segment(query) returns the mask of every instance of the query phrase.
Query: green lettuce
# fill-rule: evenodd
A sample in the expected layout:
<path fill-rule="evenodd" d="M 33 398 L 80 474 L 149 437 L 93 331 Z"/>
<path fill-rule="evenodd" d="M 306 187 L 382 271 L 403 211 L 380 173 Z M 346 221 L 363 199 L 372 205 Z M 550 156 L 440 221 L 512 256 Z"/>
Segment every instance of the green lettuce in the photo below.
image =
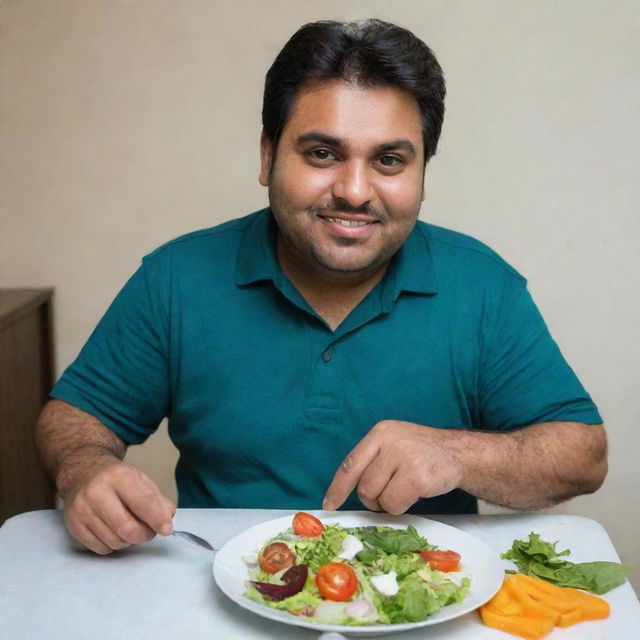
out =
<path fill-rule="evenodd" d="M 296 564 L 308 564 L 312 572 L 316 572 L 324 564 L 332 561 L 342 550 L 343 539 L 348 535 L 345 530 L 337 525 L 326 525 L 321 536 L 314 538 L 308 538 L 290 539 L 289 543 L 296 555 Z"/>
<path fill-rule="evenodd" d="M 514 562 L 521 573 L 542 579 L 557 585 L 583 589 L 601 595 L 625 582 L 627 574 L 633 567 L 613 562 L 601 561 L 581 563 L 573 563 L 563 557 L 570 554 L 570 550 L 556 551 L 556 543 L 550 543 L 542 540 L 538 534 L 531 532 L 528 540 L 514 540 L 512 547 L 500 556 Z"/>
<path fill-rule="evenodd" d="M 419 535 L 414 526 L 408 526 L 406 530 L 398 529 L 386 526 L 368 526 L 350 529 L 350 533 L 360 539 L 368 548 L 372 548 L 383 551 L 388 554 L 399 554 L 417 551 L 424 549 L 431 548 L 428 544 L 426 539 Z"/>
<path fill-rule="evenodd" d="M 418 622 L 437 612 L 443 607 L 449 604 L 462 601 L 468 591 L 470 582 L 468 578 L 463 579 L 462 583 L 459 587 L 451 582 L 439 584 L 436 588 L 425 581 L 421 575 L 417 573 L 410 574 L 400 583 L 398 593 L 393 596 L 383 598 L 380 604 L 381 609 L 392 623 L 411 622 Z"/>
<path fill-rule="evenodd" d="M 370 574 L 388 573 L 392 571 L 396 572 L 397 576 L 400 581 L 410 574 L 424 567 L 425 563 L 419 554 L 414 553 L 400 555 L 394 554 L 386 555 L 378 559 L 371 564 Z"/>
<path fill-rule="evenodd" d="M 354 567 L 364 596 L 373 602 L 379 614 L 379 623 L 383 624 L 421 621 L 432 615 L 448 604 L 462 601 L 468 593 L 470 582 L 468 577 L 463 578 L 459 586 L 448 575 L 431 569 L 417 553 L 410 552 L 402 554 L 384 554 L 369 565 L 358 562 Z M 399 588 L 398 593 L 393 596 L 385 596 L 378 592 L 370 585 L 369 578 L 375 575 L 392 572 L 396 572 Z"/>

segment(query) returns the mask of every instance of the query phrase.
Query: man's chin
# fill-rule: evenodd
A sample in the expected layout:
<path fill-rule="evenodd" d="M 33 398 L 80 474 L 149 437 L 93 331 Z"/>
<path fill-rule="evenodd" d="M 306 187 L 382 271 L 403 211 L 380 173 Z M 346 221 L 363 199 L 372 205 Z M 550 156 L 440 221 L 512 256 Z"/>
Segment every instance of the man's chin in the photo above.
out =
<path fill-rule="evenodd" d="M 384 263 L 382 261 L 374 259 L 346 260 L 333 260 L 316 257 L 317 263 L 321 270 L 326 276 L 341 280 L 360 279 L 378 273 Z"/>

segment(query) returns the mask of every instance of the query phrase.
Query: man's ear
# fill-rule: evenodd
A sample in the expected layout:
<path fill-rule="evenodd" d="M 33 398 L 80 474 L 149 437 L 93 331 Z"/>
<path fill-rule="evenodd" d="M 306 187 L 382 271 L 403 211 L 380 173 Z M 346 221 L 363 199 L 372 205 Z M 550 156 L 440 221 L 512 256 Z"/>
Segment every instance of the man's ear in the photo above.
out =
<path fill-rule="evenodd" d="M 260 153 L 261 167 L 259 177 L 259 181 L 262 186 L 268 186 L 269 182 L 273 157 L 273 146 L 271 141 L 263 129 L 261 136 L 260 145 Z"/>

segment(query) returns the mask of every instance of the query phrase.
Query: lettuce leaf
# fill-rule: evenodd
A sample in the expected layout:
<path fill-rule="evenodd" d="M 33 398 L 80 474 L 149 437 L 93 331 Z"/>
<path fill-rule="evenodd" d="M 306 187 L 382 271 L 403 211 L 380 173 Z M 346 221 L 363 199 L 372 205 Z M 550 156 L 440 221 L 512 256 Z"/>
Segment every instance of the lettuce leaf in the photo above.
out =
<path fill-rule="evenodd" d="M 366 546 L 381 550 L 388 554 L 399 554 L 417 551 L 423 549 L 430 548 L 426 539 L 419 535 L 414 526 L 408 526 L 406 530 L 398 529 L 386 526 L 368 526 L 350 529 L 350 533 L 360 539 Z"/>
<path fill-rule="evenodd" d="M 425 567 L 425 563 L 419 554 L 415 553 L 401 555 L 393 554 L 386 555 L 371 564 L 369 573 L 377 574 L 382 573 L 388 573 L 395 570 L 399 580 L 403 580 L 407 576 Z"/>
<path fill-rule="evenodd" d="M 571 553 L 568 549 L 559 552 L 555 549 L 557 542 L 551 543 L 542 540 L 538 534 L 531 532 L 528 540 L 514 540 L 511 548 L 500 556 L 513 562 L 521 573 L 543 579 L 559 586 L 567 586 L 586 590 L 601 595 L 625 582 L 627 573 L 632 570 L 631 566 L 613 562 L 601 561 L 582 563 L 573 563 L 563 558 Z"/>
<path fill-rule="evenodd" d="M 303 564 L 308 564 L 311 570 L 315 572 L 324 564 L 331 561 L 341 552 L 343 541 L 347 534 L 346 530 L 336 525 L 327 525 L 321 536 L 314 538 L 308 538 L 302 537 L 290 540 L 289 543 L 292 547 L 296 555 L 297 563 Z"/>
<path fill-rule="evenodd" d="M 390 619 L 391 623 L 416 622 L 423 620 L 431 614 L 441 608 L 437 600 L 428 596 L 426 585 L 416 574 L 406 578 L 401 584 L 397 594 L 383 599 L 381 603 L 381 608 Z"/>
<path fill-rule="evenodd" d="M 383 598 L 380 604 L 380 608 L 388 617 L 391 623 L 418 622 L 437 612 L 444 606 L 453 602 L 461 601 L 468 590 L 469 583 L 468 578 L 460 588 L 451 583 L 436 590 L 422 579 L 417 573 L 408 576 L 400 583 L 398 593 L 392 597 Z"/>

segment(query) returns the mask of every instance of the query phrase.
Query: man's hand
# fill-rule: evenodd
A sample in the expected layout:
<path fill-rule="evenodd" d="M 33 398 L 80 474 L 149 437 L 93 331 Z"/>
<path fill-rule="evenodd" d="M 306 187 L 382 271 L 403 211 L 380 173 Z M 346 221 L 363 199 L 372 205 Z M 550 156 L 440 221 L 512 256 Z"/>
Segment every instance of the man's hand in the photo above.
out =
<path fill-rule="evenodd" d="M 65 522 L 71 535 L 91 550 L 99 554 L 107 554 L 131 545 L 148 541 L 157 534 L 168 535 L 172 532 L 172 519 L 175 512 L 175 505 L 161 491 L 155 482 L 140 470 L 115 458 L 105 456 L 80 483 L 67 494 L 64 505 Z"/>
<path fill-rule="evenodd" d="M 107 554 L 127 546 L 149 540 L 157 533 L 168 535 L 171 531 L 175 506 L 160 490 L 153 480 L 137 468 L 122 461 L 126 452 L 126 445 L 118 436 L 92 415 L 61 400 L 50 400 L 42 410 L 36 430 L 36 443 L 44 468 L 50 475 L 64 501 L 65 520 L 69 531 L 76 539 L 96 553 Z"/>
<path fill-rule="evenodd" d="M 372 429 L 347 456 L 336 473 L 327 491 L 323 505 L 325 510 L 335 510 L 343 503 L 354 488 L 363 504 L 370 510 L 387 512 L 395 515 L 403 513 L 420 498 L 436 496 L 449 492 L 459 486 L 462 474 L 459 458 L 452 445 L 455 431 L 427 427 L 407 422 L 393 421 L 384 421 L 375 425 Z"/>
<path fill-rule="evenodd" d="M 434 428 L 406 422 L 384 421 L 377 424 L 358 444 L 345 459 L 336 473 L 327 491 L 323 505 L 326 510 L 337 510 L 355 487 L 361 501 L 368 509 L 396 514 L 403 513 L 420 498 L 437 496 L 458 488 L 487 502 L 514 509 L 534 509 L 547 507 L 575 496 L 596 491 L 601 485 L 607 473 L 607 440 L 603 425 L 591 425 L 575 422 L 554 422 L 538 423 L 507 432 L 497 432 Z"/>

